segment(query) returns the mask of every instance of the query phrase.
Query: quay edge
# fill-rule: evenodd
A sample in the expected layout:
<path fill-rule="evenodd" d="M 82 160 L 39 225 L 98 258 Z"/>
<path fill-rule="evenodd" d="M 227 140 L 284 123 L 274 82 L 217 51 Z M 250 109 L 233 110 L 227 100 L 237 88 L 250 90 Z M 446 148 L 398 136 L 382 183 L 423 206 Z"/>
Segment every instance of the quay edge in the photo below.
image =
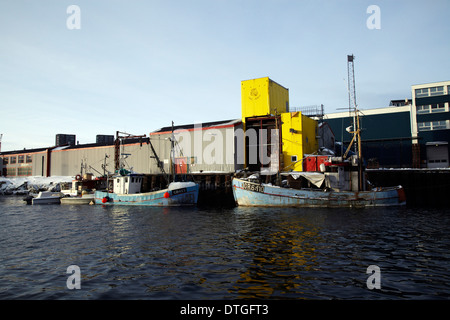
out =
<path fill-rule="evenodd" d="M 448 196 L 450 188 L 450 169 L 415 169 L 409 168 L 407 169 L 366 169 L 367 177 L 370 182 L 377 186 L 402 185 L 405 191 L 406 199 L 406 205 L 409 207 L 450 207 L 450 197 Z"/>

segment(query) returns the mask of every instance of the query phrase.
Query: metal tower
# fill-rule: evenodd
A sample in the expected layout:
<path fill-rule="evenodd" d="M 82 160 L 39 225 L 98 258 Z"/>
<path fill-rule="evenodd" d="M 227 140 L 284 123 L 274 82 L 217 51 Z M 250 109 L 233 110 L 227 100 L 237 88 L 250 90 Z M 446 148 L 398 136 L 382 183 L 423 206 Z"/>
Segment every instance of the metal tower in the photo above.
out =
<path fill-rule="evenodd" d="M 349 150 L 353 142 L 355 143 L 355 152 L 358 156 L 358 190 L 364 190 L 363 181 L 362 163 L 361 136 L 361 132 L 359 115 L 356 102 L 356 91 L 355 87 L 354 66 L 354 55 L 347 55 L 348 79 L 349 103 L 349 116 L 353 111 L 353 129 L 349 132 L 353 134 L 353 138 L 348 148 L 346 154 Z"/>
<path fill-rule="evenodd" d="M 355 84 L 354 69 L 354 65 L 353 60 L 354 62 L 354 56 L 352 55 L 348 55 L 347 57 L 348 77 L 348 83 L 349 103 L 349 112 L 351 112 L 355 110 L 356 106 L 356 95 Z"/>

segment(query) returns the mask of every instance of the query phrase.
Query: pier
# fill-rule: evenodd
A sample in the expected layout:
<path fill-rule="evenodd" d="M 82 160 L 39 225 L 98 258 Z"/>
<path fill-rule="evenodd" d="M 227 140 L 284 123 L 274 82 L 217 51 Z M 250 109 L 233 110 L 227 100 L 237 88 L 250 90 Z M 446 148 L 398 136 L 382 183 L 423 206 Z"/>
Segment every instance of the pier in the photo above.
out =
<path fill-rule="evenodd" d="M 368 180 L 376 186 L 383 186 L 402 185 L 405 191 L 407 206 L 414 207 L 441 207 L 450 206 L 450 199 L 449 195 L 450 185 L 450 170 L 446 169 L 411 169 L 370 169 L 366 171 Z"/>
<path fill-rule="evenodd" d="M 398 185 L 403 185 L 406 196 L 407 206 L 412 207 L 439 207 L 450 206 L 450 197 L 448 196 L 450 188 L 450 170 L 444 169 L 370 169 L 366 170 L 368 180 L 374 185 L 378 187 L 386 187 Z M 187 175 L 188 179 L 200 184 L 200 190 L 198 202 L 198 206 L 231 207 L 235 205 L 232 190 L 231 183 L 234 173 L 193 173 Z M 164 177 L 160 174 L 147 175 L 147 188 L 151 189 L 160 187 L 164 182 Z"/>
<path fill-rule="evenodd" d="M 187 181 L 193 181 L 199 184 L 199 191 L 198 206 L 212 206 L 220 208 L 223 207 L 231 207 L 235 205 L 231 185 L 231 183 L 234 173 L 192 173 L 185 176 Z M 162 188 L 166 184 L 164 175 L 160 174 L 147 174 L 144 183 L 144 188 L 148 190 L 152 190 L 156 188 Z"/>

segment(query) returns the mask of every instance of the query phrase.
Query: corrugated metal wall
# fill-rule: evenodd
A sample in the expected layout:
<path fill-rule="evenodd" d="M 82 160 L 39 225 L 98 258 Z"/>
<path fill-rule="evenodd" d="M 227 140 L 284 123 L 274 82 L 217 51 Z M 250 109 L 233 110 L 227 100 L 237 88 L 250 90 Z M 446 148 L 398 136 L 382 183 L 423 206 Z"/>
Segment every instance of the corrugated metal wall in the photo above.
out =
<path fill-rule="evenodd" d="M 190 173 L 201 172 L 231 172 L 243 168 L 243 164 L 236 163 L 236 148 L 240 145 L 236 144 L 235 129 L 242 129 L 242 124 L 232 126 L 212 127 L 193 130 L 183 130 L 175 131 L 175 137 L 178 142 L 175 153 L 176 158 L 185 158 Z M 114 172 L 114 146 L 93 146 L 85 147 L 79 146 L 63 148 L 56 148 L 50 152 L 50 176 L 74 176 L 81 173 L 81 166 L 83 162 L 87 167 L 87 171 L 99 176 L 98 172 L 103 173 L 102 166 L 105 160 L 105 155 L 109 155 L 106 159 L 107 171 Z M 128 154 L 123 161 L 126 169 L 145 174 L 157 174 L 161 173 L 150 147 L 147 142 L 128 144 L 120 145 L 120 154 Z M 165 132 L 150 135 L 151 142 L 160 160 L 164 164 L 164 168 L 168 174 L 170 169 L 171 132 Z M 33 154 L 33 176 L 47 175 L 47 152 Z"/>
<path fill-rule="evenodd" d="M 107 162 L 107 168 L 110 172 L 114 172 L 114 146 L 104 146 L 102 147 L 95 147 L 83 148 L 56 150 L 51 151 L 51 176 L 72 176 L 80 174 L 82 162 L 89 166 L 90 166 L 102 173 L 104 172 L 101 166 L 104 162 L 105 158 L 105 154 L 109 155 Z M 94 173 L 94 175 L 99 175 L 94 171 L 88 169 L 88 172 Z"/>

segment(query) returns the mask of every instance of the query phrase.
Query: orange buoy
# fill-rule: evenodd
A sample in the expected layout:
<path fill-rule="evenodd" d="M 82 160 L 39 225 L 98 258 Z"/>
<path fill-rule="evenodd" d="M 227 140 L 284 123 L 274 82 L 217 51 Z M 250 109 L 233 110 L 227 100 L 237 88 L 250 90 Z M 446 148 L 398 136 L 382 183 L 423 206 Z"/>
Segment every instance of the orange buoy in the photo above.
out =
<path fill-rule="evenodd" d="M 104 203 L 108 202 L 109 199 L 106 197 L 105 196 L 102 200 L 102 203 Z"/>
<path fill-rule="evenodd" d="M 170 196 L 169 192 L 165 192 L 164 194 L 164 198 L 169 198 Z"/>

